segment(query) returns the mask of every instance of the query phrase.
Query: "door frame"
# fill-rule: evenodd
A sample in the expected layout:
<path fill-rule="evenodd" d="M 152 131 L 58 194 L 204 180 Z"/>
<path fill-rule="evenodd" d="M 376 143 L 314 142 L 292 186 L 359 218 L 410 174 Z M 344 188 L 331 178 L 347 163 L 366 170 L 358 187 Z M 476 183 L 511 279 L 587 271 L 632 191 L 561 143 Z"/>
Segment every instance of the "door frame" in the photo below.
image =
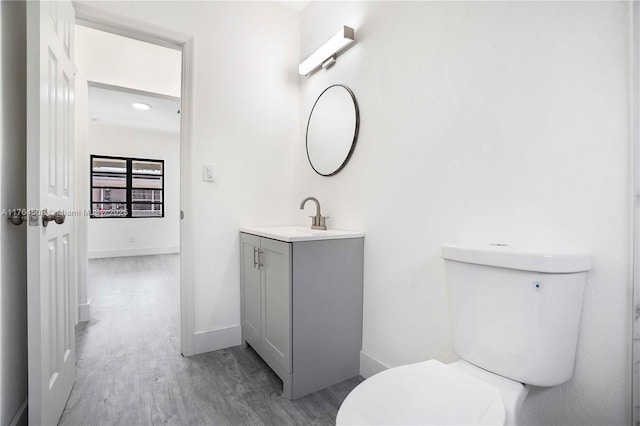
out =
<path fill-rule="evenodd" d="M 181 212 L 180 233 L 180 329 L 181 353 L 185 356 L 195 355 L 194 344 L 194 309 L 193 244 L 193 216 L 191 212 L 192 200 L 190 176 L 192 161 L 193 129 L 194 43 L 194 36 L 109 12 L 89 4 L 73 1 L 76 15 L 76 24 L 181 51 L 182 55 L 181 94 L 180 169 L 180 206 Z M 86 279 L 77 281 L 86 286 Z M 84 257 L 88 257 L 85 251 Z"/>
<path fill-rule="evenodd" d="M 637 313 L 640 308 L 640 5 L 634 1 L 629 6 L 631 19 L 629 23 L 630 27 L 630 80 L 629 117 L 631 173 L 630 213 L 632 218 L 632 245 L 630 250 L 632 270 L 632 304 L 629 315 L 632 326 L 631 345 L 631 356 L 629 368 L 632 373 L 631 398 L 631 418 L 634 425 L 640 421 L 640 369 L 634 368 L 640 361 L 640 319 L 636 319 Z"/>

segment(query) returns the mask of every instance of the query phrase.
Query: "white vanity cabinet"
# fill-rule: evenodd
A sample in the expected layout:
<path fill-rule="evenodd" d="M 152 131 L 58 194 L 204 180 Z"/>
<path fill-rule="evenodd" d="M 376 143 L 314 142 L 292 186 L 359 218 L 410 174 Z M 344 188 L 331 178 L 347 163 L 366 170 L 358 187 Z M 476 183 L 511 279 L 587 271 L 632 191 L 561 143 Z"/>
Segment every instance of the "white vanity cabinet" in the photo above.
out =
<path fill-rule="evenodd" d="M 295 399 L 358 375 L 362 335 L 363 236 L 359 233 L 306 232 L 301 228 L 291 228 L 299 230 L 293 236 L 279 228 L 244 228 L 240 235 L 241 257 L 242 334 L 243 342 L 251 346 L 283 381 L 284 397 Z M 276 234 L 267 231 L 278 229 Z"/>

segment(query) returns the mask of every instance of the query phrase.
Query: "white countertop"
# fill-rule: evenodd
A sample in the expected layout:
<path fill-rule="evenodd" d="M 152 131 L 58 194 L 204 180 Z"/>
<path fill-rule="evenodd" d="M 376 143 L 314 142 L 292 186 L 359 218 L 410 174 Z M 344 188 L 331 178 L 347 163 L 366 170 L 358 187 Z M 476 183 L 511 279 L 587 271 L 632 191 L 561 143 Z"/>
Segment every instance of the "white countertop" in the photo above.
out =
<path fill-rule="evenodd" d="M 274 226 L 272 227 L 244 227 L 240 228 L 240 232 L 251 234 L 264 237 L 286 242 L 310 241 L 321 240 L 359 238 L 365 237 L 363 232 L 329 229 L 325 231 L 321 230 L 313 230 L 309 227 L 297 226 Z"/>

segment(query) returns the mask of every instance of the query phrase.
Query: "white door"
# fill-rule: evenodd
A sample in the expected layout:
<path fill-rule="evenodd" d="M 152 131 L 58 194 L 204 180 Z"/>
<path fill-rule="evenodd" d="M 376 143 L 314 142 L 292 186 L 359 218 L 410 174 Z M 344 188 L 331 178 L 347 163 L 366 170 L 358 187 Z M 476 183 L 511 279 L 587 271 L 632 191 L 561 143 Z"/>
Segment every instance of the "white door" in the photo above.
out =
<path fill-rule="evenodd" d="M 73 274 L 74 260 L 73 216 L 69 214 L 73 207 L 72 181 L 73 169 L 74 66 L 73 59 L 74 11 L 70 1 L 27 1 L 27 206 L 30 211 L 28 220 L 27 243 L 28 310 L 29 424 L 55 425 L 59 420 L 75 380 L 75 359 L 74 312 L 75 306 Z M 33 215 L 45 209 L 51 214 L 58 212 L 67 213 L 63 224 L 50 221 L 44 226 L 44 215 Z M 57 222 L 62 222 L 59 214 Z"/>

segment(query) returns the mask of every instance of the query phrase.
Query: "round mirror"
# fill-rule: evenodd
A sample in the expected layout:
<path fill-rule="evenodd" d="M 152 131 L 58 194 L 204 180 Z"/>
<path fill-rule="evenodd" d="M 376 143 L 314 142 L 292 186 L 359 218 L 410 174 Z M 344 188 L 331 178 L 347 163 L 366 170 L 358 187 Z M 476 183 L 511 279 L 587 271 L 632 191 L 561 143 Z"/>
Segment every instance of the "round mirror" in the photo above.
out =
<path fill-rule="evenodd" d="M 325 89 L 316 100 L 309 117 L 306 135 L 306 146 L 308 159 L 313 169 L 322 176 L 332 176 L 339 172 L 347 163 L 355 147 L 359 128 L 359 109 L 353 92 L 347 87 L 343 85 L 333 85 Z"/>

